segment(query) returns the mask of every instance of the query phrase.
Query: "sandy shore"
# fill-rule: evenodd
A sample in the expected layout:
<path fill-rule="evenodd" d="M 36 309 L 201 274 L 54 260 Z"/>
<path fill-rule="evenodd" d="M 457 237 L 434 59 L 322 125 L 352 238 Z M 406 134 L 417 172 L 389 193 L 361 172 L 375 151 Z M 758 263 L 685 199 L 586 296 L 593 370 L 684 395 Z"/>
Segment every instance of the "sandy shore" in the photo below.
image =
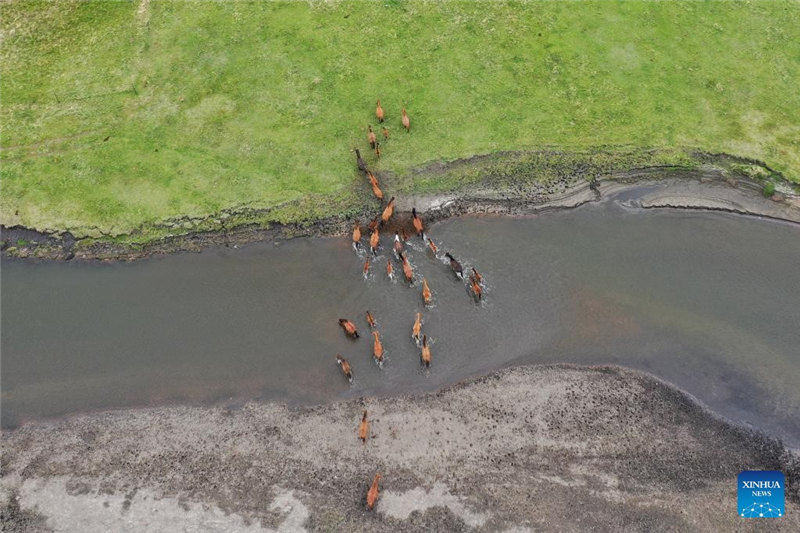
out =
<path fill-rule="evenodd" d="M 800 460 L 776 442 L 720 421 L 677 390 L 641 373 L 615 367 L 589 368 L 562 365 L 508 369 L 434 394 L 396 399 L 363 399 L 292 411 L 278 404 L 249 403 L 239 407 L 169 407 L 108 412 L 28 424 L 3 435 L 2 520 L 5 531 L 174 531 L 197 530 L 254 531 L 519 531 L 534 530 L 669 531 L 800 530 Z M 789 480 L 786 516 L 778 520 L 742 520 L 736 514 L 736 476 L 742 469 L 782 469 Z M 374 512 L 365 510 L 364 497 L 375 472 L 383 474 L 381 498 Z M 370 411 L 371 437 L 364 446 L 356 435 L 362 408 Z"/>

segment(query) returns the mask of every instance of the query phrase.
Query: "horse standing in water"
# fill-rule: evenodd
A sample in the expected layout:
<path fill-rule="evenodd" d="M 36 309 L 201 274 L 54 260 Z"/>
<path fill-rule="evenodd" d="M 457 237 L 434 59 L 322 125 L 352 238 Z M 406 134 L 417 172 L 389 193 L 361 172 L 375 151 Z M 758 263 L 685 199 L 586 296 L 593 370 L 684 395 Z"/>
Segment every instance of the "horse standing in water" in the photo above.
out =
<path fill-rule="evenodd" d="M 351 368 L 347 360 L 345 360 L 342 356 L 337 354 L 336 359 L 337 357 L 337 364 L 340 366 L 343 373 L 350 383 L 352 383 L 353 376 L 352 373 Z"/>
<path fill-rule="evenodd" d="M 463 280 L 464 276 L 463 275 L 463 268 L 459 262 L 448 252 L 445 255 L 450 261 L 451 268 L 456 275 L 458 277 Z"/>
<path fill-rule="evenodd" d="M 406 279 L 409 283 L 413 282 L 413 271 L 411 266 L 407 258 L 406 254 L 401 254 L 403 272 Z"/>
<path fill-rule="evenodd" d="M 354 324 L 350 321 L 340 317 L 339 322 L 340 326 L 344 329 L 345 333 L 353 338 L 358 338 L 359 336 L 357 329 Z"/>
<path fill-rule="evenodd" d="M 370 239 L 370 245 L 371 251 L 373 255 L 377 255 L 377 250 L 379 243 L 379 232 L 378 228 L 375 228 L 372 233 Z"/>
<path fill-rule="evenodd" d="M 352 235 L 353 247 L 355 251 L 359 251 L 361 235 L 360 225 L 358 221 L 356 221 L 355 224 Z"/>
<path fill-rule="evenodd" d="M 421 360 L 424 365 L 429 368 L 431 364 L 431 355 L 430 348 L 427 342 L 427 335 L 423 335 L 421 354 Z"/>
<path fill-rule="evenodd" d="M 373 331 L 372 334 L 374 336 L 373 353 L 374 358 L 381 368 L 383 363 L 383 358 L 384 352 L 382 344 L 379 338 L 379 331 Z"/>
<path fill-rule="evenodd" d="M 420 337 L 422 321 L 422 313 L 416 312 L 416 318 L 414 324 L 412 328 L 412 338 L 419 347 L 420 341 Z"/>
<path fill-rule="evenodd" d="M 423 279 L 422 294 L 423 300 L 425 305 L 429 305 L 431 302 L 431 292 L 428 286 L 427 281 L 424 277 Z"/>

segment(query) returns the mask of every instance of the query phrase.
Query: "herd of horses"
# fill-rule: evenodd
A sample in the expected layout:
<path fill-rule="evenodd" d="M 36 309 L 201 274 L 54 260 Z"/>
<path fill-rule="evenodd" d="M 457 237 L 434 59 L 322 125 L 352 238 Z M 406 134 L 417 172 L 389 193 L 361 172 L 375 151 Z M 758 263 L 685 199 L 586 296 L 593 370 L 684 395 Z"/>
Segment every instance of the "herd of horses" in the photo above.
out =
<path fill-rule="evenodd" d="M 381 211 L 366 225 L 369 232 L 369 249 L 362 267 L 363 275 L 367 277 L 381 245 L 380 231 L 389 224 L 395 213 L 396 198 L 392 196 L 386 203 L 378 178 L 362 157 L 360 149 L 354 148 L 358 171 L 369 181 L 373 195 L 380 201 Z M 437 259 L 440 248 L 425 234 L 425 226 L 416 209 L 412 208 L 410 229 L 401 224 L 395 232 L 392 247 L 393 253 L 388 256 L 385 268 L 386 275 L 391 281 L 396 277 L 391 255 L 400 265 L 403 276 L 409 287 L 415 284 L 415 274 L 405 249 L 410 237 L 407 230 L 412 230 Z M 449 251 L 443 255 L 457 279 L 467 282 L 467 287 L 476 302 L 482 301 L 484 283 L 481 275 L 473 267 L 466 280 L 463 267 Z M 422 332 L 422 312 L 416 311 L 411 337 L 420 349 L 420 362 L 427 368 L 431 367 L 432 357 L 427 335 Z M 373 359 L 382 369 L 384 358 L 384 350 L 375 319 L 369 310 L 366 310 L 366 321 L 373 338 Z M 378 497 L 380 474 L 376 474 L 366 496 L 367 508 L 372 510 Z M 339 318 L 338 322 L 347 336 L 353 339 L 361 338 L 357 326 L 348 318 Z M 386 117 L 379 98 L 376 103 L 375 116 L 380 125 L 384 142 L 388 141 L 390 134 L 384 123 Z M 371 125 L 367 125 L 367 140 L 378 161 L 381 156 L 381 145 Z M 352 245 L 357 254 L 362 248 L 362 226 L 357 219 L 352 232 Z M 336 361 L 345 377 L 352 383 L 353 375 L 351 364 L 340 354 L 336 354 Z M 421 298 L 425 307 L 432 305 L 432 293 L 426 278 L 422 277 Z M 358 430 L 359 437 L 365 444 L 369 435 L 369 423 L 365 409 Z M 410 120 L 406 108 L 401 109 L 401 123 L 406 132 L 410 134 Z"/>

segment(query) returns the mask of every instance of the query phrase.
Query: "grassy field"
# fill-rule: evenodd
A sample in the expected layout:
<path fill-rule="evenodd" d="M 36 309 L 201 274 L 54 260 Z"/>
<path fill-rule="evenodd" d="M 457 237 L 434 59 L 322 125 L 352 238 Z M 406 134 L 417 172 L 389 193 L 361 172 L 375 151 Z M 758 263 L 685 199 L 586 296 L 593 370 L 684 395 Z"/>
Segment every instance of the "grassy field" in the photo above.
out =
<path fill-rule="evenodd" d="M 692 147 L 761 159 L 793 181 L 800 181 L 800 7 L 797 2 L 616 2 L 444 3 L 411 1 L 357 2 L 3 2 L 1 17 L 0 98 L 2 113 L 0 222 L 46 230 L 69 229 L 78 235 L 125 234 L 176 216 L 204 216 L 235 207 L 269 208 L 313 195 L 338 207 L 357 191 L 369 191 L 356 174 L 351 148 L 365 145 L 366 124 L 374 122 L 375 98 L 382 98 L 391 135 L 377 168 L 403 175 L 423 163 L 503 150 L 552 147 L 579 151 L 639 147 Z M 410 135 L 400 130 L 400 109 L 407 106 L 413 126 Z"/>

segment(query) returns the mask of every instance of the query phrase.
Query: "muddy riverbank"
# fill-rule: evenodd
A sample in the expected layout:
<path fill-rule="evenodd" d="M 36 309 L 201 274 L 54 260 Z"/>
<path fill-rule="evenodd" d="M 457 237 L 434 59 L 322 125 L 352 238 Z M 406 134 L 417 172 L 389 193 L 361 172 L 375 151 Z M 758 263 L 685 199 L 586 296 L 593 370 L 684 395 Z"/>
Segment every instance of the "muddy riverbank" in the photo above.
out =
<path fill-rule="evenodd" d="M 256 402 L 211 408 L 172 407 L 104 412 L 30 424 L 3 434 L 2 515 L 4 530 L 178 531 L 194 525 L 233 531 L 296 530 L 398 531 L 469 530 L 494 531 L 556 530 L 645 531 L 797 530 L 800 526 L 800 462 L 776 441 L 725 423 L 677 390 L 645 374 L 617 367 L 583 367 L 559 365 L 512 368 L 431 394 L 391 399 L 356 399 L 325 406 L 290 410 L 281 404 Z M 784 518 L 760 521 L 739 519 L 736 510 L 736 475 L 743 469 L 781 469 L 787 474 L 787 510 Z M 374 473 L 382 473 L 382 495 L 373 513 L 364 509 L 364 496 Z M 357 427 L 363 408 L 370 412 L 371 436 L 365 445 L 357 437 Z"/>
<path fill-rule="evenodd" d="M 645 166 L 605 166 L 579 154 L 564 154 L 557 152 L 506 152 L 443 163 L 435 163 L 413 171 L 410 176 L 399 177 L 389 173 L 378 173 L 387 190 L 397 194 L 397 214 L 387 231 L 410 226 L 410 211 L 414 206 L 429 223 L 460 215 L 477 213 L 526 214 L 544 210 L 570 208 L 643 187 L 652 188 L 652 193 L 641 202 L 643 207 L 673 207 L 722 211 L 800 222 L 800 186 L 789 182 L 760 162 L 728 155 L 687 151 L 685 165 Z M 164 236 L 156 239 L 143 236 L 140 243 L 135 236 L 97 235 L 91 238 L 77 238 L 69 232 L 44 233 L 19 226 L 1 227 L 0 249 L 7 256 L 56 260 L 132 260 L 184 251 L 198 251 L 219 246 L 235 247 L 254 242 L 279 240 L 303 236 L 330 236 L 348 234 L 356 218 L 365 224 L 379 212 L 379 207 L 366 189 L 356 193 L 361 199 L 336 200 L 328 207 L 320 207 L 327 201 L 310 197 L 305 201 L 270 210 L 234 209 L 198 219 L 183 217 L 157 224 Z M 301 222 L 281 222 L 286 213 L 308 212 Z M 778 192 L 766 199 L 762 193 L 767 180 L 778 184 Z M 436 181 L 455 184 L 450 187 L 433 186 L 436 192 L 427 192 Z M 565 164 L 558 159 L 563 156 L 570 160 Z M 462 174 L 475 174 L 472 178 L 464 179 Z"/>

